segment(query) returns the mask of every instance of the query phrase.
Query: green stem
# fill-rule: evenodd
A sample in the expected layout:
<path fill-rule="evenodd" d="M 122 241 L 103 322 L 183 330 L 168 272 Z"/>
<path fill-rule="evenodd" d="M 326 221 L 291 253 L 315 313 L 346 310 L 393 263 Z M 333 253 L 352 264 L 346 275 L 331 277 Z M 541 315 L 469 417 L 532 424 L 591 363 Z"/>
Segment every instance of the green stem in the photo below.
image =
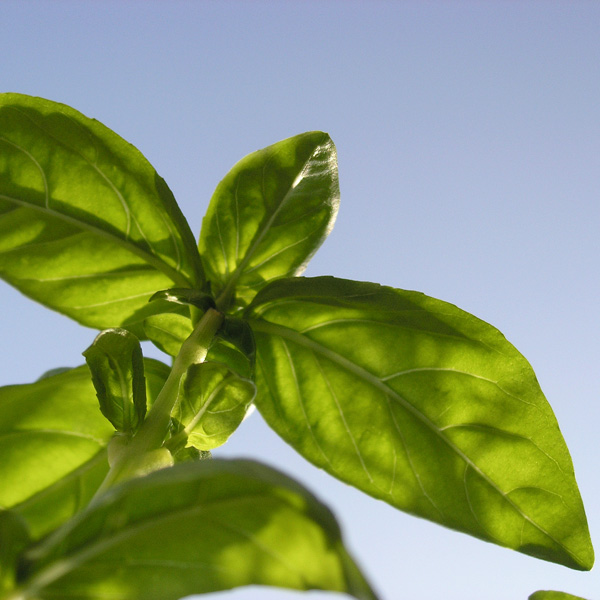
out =
<path fill-rule="evenodd" d="M 181 378 L 192 364 L 200 363 L 204 361 L 211 342 L 222 323 L 224 318 L 223 314 L 213 309 L 208 309 L 197 324 L 192 333 L 182 345 L 180 351 L 175 360 L 170 373 L 164 385 L 141 427 L 128 445 L 119 459 L 114 463 L 102 484 L 98 490 L 94 499 L 109 487 L 122 480 L 135 475 L 136 470 L 147 461 L 149 453 L 160 449 L 168 432 L 172 411 L 178 396 L 179 385 Z"/>

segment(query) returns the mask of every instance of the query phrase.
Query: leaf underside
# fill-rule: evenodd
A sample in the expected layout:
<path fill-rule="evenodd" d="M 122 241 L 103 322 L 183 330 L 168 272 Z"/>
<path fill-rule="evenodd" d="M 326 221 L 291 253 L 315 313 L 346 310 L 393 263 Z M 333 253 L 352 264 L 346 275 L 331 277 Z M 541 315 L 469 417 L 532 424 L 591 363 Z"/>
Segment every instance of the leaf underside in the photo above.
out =
<path fill-rule="evenodd" d="M 21 583 L 23 591 L 40 599 L 62 597 L 110 598 L 114 600 L 175 600 L 194 593 L 207 593 L 252 584 L 284 587 L 301 590 L 318 589 L 345 592 L 363 600 L 375 600 L 374 594 L 342 545 L 339 529 L 331 513 L 299 485 L 274 470 L 250 461 L 213 460 L 181 464 L 111 488 L 99 503 L 73 520 L 65 531 L 51 537 L 30 553 L 30 577 Z"/>
<path fill-rule="evenodd" d="M 14 510 L 25 519 L 33 538 L 39 538 L 60 525 L 88 503 L 108 471 L 106 447 L 115 430 L 101 414 L 87 365 L 45 378 L 33 384 L 13 385 L 0 388 L 0 506 Z M 145 359 L 148 395 L 154 397 L 166 379 L 168 368 L 157 361 Z"/>
<path fill-rule="evenodd" d="M 216 188 L 203 221 L 199 245 L 205 272 L 216 298 L 227 306 L 233 299 L 233 307 L 244 307 L 269 280 L 300 274 L 333 227 L 339 205 L 339 191 L 336 150 L 328 134 L 320 132 L 307 132 L 282 141 L 246 156 L 234 166 Z"/>
<path fill-rule="evenodd" d="M 186 434 L 188 447 L 192 446 L 199 450 L 208 451 L 224 444 L 241 423 L 254 398 L 256 389 L 253 382 L 239 376 L 224 364 L 215 362 L 206 362 L 190 366 L 180 384 L 177 401 L 171 415 L 179 430 Z"/>
<path fill-rule="evenodd" d="M 139 340 L 129 331 L 117 328 L 103 330 L 96 338 L 92 344 L 83 354 L 91 373 L 93 383 L 102 413 L 110 421 L 117 431 L 129 434 L 134 434 L 143 421 L 146 413 L 146 397 L 143 356 Z"/>
<path fill-rule="evenodd" d="M 405 511 L 504 546 L 577 569 L 592 568 L 593 551 L 571 460 L 553 413 L 541 391 L 530 365 L 496 329 L 449 304 L 418 293 L 324 277 L 276 281 L 261 292 L 247 311 L 257 344 L 257 406 L 271 427 L 306 458 L 338 478 Z"/>
<path fill-rule="evenodd" d="M 62 104 L 17 94 L 0 94 L 0 276 L 31 298 L 88 326 L 102 328 L 128 325 L 133 329 L 146 316 L 157 310 L 157 306 L 146 306 L 153 292 L 178 285 L 183 287 L 200 286 L 203 280 L 200 261 L 192 234 L 168 187 L 139 151 L 103 125 Z"/>

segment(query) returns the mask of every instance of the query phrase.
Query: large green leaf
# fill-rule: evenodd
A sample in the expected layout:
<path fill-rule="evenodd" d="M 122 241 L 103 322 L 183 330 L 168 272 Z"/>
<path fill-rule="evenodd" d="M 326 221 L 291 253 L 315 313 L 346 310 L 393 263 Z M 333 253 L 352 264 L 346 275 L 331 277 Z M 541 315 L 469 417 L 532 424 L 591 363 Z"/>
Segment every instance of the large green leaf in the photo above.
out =
<path fill-rule="evenodd" d="M 191 594 L 212 592 L 252 584 L 276 586 L 302 590 L 317 588 L 348 593 L 365 600 L 374 600 L 375 596 L 343 546 L 338 526 L 328 509 L 297 484 L 280 473 L 254 462 L 214 460 L 180 464 L 112 488 L 89 510 L 79 515 L 64 528 L 28 555 L 32 561 L 29 578 L 21 582 L 21 593 L 14 598 L 110 598 L 114 600 L 174 600 Z"/>
<path fill-rule="evenodd" d="M 594 559 L 584 510 L 574 476 L 572 463 L 552 410 L 543 395 L 530 365 L 495 328 L 447 303 L 420 294 L 371 284 L 326 278 L 279 280 L 261 292 L 247 311 L 256 340 L 258 393 L 255 403 L 271 427 L 305 457 L 338 478 L 401 509 L 486 540 L 577 569 L 590 569 Z"/>
<path fill-rule="evenodd" d="M 207 278 L 211 281 L 213 292 L 222 308 L 226 308 L 233 296 L 237 306 L 245 306 L 265 283 L 276 278 L 301 274 L 312 256 L 332 229 L 339 205 L 339 193 L 336 151 L 330 136 L 321 132 L 308 132 L 282 141 L 249 155 L 237 163 L 216 188 L 202 225 L 199 246 Z"/>
<path fill-rule="evenodd" d="M 585 600 L 583 597 L 576 596 L 562 592 L 554 591 L 538 591 L 529 596 L 528 600 Z"/>
<path fill-rule="evenodd" d="M 0 388 L 0 506 L 12 509 L 24 517 L 34 538 L 39 538 L 65 521 L 88 503 L 108 471 L 106 447 L 114 432 L 113 428 L 100 412 L 88 369 L 86 365 L 42 379 L 34 384 L 14 385 Z M 149 396 L 155 396 L 168 374 L 168 368 L 157 361 L 145 360 Z"/>
<path fill-rule="evenodd" d="M 32 298 L 86 325 L 103 329 L 118 326 L 133 326 L 146 315 L 158 310 L 158 305 L 146 305 L 153 292 L 175 285 L 198 288 L 202 283 L 201 265 L 193 236 L 168 187 L 138 150 L 103 125 L 62 104 L 17 94 L 0 94 L 0 276 Z"/>
<path fill-rule="evenodd" d="M 83 354 L 89 367 L 101 410 L 117 431 L 129 434 L 134 434 L 143 421 L 146 413 L 146 397 L 143 356 L 139 340 L 131 333 L 119 327 L 102 331 L 95 339 L 92 344 Z"/>

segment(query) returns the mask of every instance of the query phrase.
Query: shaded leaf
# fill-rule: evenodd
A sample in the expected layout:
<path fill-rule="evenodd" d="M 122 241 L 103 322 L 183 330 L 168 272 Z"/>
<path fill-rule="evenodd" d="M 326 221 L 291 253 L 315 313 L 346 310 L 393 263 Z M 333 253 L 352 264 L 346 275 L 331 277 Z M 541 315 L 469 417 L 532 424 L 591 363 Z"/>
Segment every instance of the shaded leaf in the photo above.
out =
<path fill-rule="evenodd" d="M 51 369 L 39 376 L 38 381 L 54 375 L 56 375 L 71 370 L 71 367 L 60 367 L 52 369 Z"/>
<path fill-rule="evenodd" d="M 258 295 L 248 311 L 257 346 L 257 406 L 270 426 L 306 458 L 338 478 L 398 508 L 486 540 L 577 569 L 592 568 L 593 550 L 570 456 L 555 419 L 529 364 L 495 328 L 447 303 L 420 294 L 364 283 L 324 277 L 309 279 L 299 278 L 275 282 Z"/>
<path fill-rule="evenodd" d="M 222 325 L 220 329 L 217 333 L 218 337 L 228 342 L 238 349 L 246 357 L 251 373 L 254 372 L 256 348 L 252 330 L 245 320 L 233 317 L 225 317 Z"/>
<path fill-rule="evenodd" d="M 212 455 L 210 451 L 200 451 L 193 447 L 183 447 L 178 451 L 173 454 L 173 459 L 175 463 L 191 461 L 207 460 L 212 458 Z"/>
<path fill-rule="evenodd" d="M 23 518 L 19 515 L 11 511 L 0 509 L 0 593 L 8 591 L 14 588 L 16 577 L 17 563 L 20 553 L 29 545 L 30 540 L 26 524 Z"/>
<path fill-rule="evenodd" d="M 254 356 L 251 361 L 247 355 L 232 344 L 222 339 L 217 338 L 211 346 L 207 355 L 206 361 L 211 361 L 223 363 L 240 376 L 246 379 L 254 380 Z"/>
<path fill-rule="evenodd" d="M 155 290 L 178 286 L 200 288 L 203 281 L 200 261 L 193 236 L 168 187 L 138 150 L 97 121 L 84 116 L 70 107 L 43 99 L 16 94 L 0 94 L 0 276 L 31 298 L 86 325 L 98 328 L 125 326 L 140 333 L 138 323 L 158 308 L 146 303 Z"/>
<path fill-rule="evenodd" d="M 87 366 L 82 366 L 41 380 L 32 384 L 4 386 L 0 388 L 0 506 L 11 508 L 26 520 L 33 538 L 37 539 L 60 525 L 87 504 L 106 475 L 108 468 L 106 447 L 115 430 L 98 410 L 98 404 Z M 157 361 L 145 359 L 145 367 L 149 398 L 154 398 L 166 378 L 169 368 Z"/>
<path fill-rule="evenodd" d="M 83 353 L 91 373 L 93 384 L 95 388 L 101 411 L 117 431 L 130 434 L 135 433 L 143 421 L 146 413 L 146 395 L 143 356 L 139 340 L 131 333 L 123 329 L 107 329 L 100 333 L 89 348 Z"/>
<path fill-rule="evenodd" d="M 220 309 L 225 311 L 234 300 L 236 306 L 245 306 L 265 283 L 275 278 L 301 274 L 312 256 L 332 229 L 339 207 L 339 188 L 335 147 L 327 134 L 320 132 L 308 132 L 282 141 L 247 156 L 236 164 L 216 188 L 203 221 L 199 244 L 199 248 L 205 271 Z"/>
<path fill-rule="evenodd" d="M 213 592 L 252 584 L 284 587 L 301 590 L 318 589 L 346 592 L 364 600 L 374 600 L 375 596 L 343 546 L 338 526 L 328 509 L 296 483 L 276 471 L 254 462 L 213 460 L 181 464 L 112 488 L 91 509 L 79 515 L 66 527 L 30 553 L 30 577 L 21 583 L 23 595 L 31 595 L 41 600 L 58 597 L 106 597 L 125 600 L 175 600 L 191 594 Z"/>
<path fill-rule="evenodd" d="M 176 436 L 187 440 L 186 447 L 192 446 L 199 450 L 211 450 L 223 444 L 237 428 L 244 418 L 254 398 L 256 391 L 254 383 L 237 375 L 224 364 L 211 362 L 191 365 L 182 379 L 176 404 L 172 413 L 172 417 L 177 425 Z"/>
<path fill-rule="evenodd" d="M 150 299 L 150 301 L 164 300 L 170 303 L 187 306 L 191 305 L 205 311 L 209 308 L 215 308 L 215 302 L 211 295 L 201 291 L 187 288 L 173 288 L 166 290 L 161 290 L 155 293 Z"/>

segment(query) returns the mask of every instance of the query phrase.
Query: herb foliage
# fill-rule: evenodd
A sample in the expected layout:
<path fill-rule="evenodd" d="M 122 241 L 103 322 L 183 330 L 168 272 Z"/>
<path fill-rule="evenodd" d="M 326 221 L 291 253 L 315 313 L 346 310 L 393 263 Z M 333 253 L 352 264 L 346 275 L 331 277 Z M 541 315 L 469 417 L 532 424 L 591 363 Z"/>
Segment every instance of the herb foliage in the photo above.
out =
<path fill-rule="evenodd" d="M 341 480 L 401 510 L 537 558 L 581 570 L 590 570 L 595 558 L 569 452 L 552 411 L 528 362 L 495 328 L 452 305 L 420 293 L 331 277 L 301 277 L 304 268 L 332 229 L 340 203 L 335 145 L 326 133 L 309 131 L 242 158 L 215 188 L 197 243 L 169 188 L 139 151 L 106 127 L 62 104 L 16 94 L 0 95 L 0 276 L 27 296 L 85 325 L 102 330 L 84 354 L 87 366 L 53 372 L 34 383 L 0 387 L 0 597 L 6 600 L 73 598 L 172 599 L 253 584 L 344 592 L 359 599 L 374 600 L 377 596 L 345 548 L 333 514 L 309 492 L 281 472 L 252 461 L 211 459 L 210 451 L 228 441 L 254 404 L 269 425 L 306 459 Z M 149 340 L 173 359 L 171 365 L 143 357 L 139 340 Z M 575 598 L 566 594 L 539 591 L 531 599 Z"/>

